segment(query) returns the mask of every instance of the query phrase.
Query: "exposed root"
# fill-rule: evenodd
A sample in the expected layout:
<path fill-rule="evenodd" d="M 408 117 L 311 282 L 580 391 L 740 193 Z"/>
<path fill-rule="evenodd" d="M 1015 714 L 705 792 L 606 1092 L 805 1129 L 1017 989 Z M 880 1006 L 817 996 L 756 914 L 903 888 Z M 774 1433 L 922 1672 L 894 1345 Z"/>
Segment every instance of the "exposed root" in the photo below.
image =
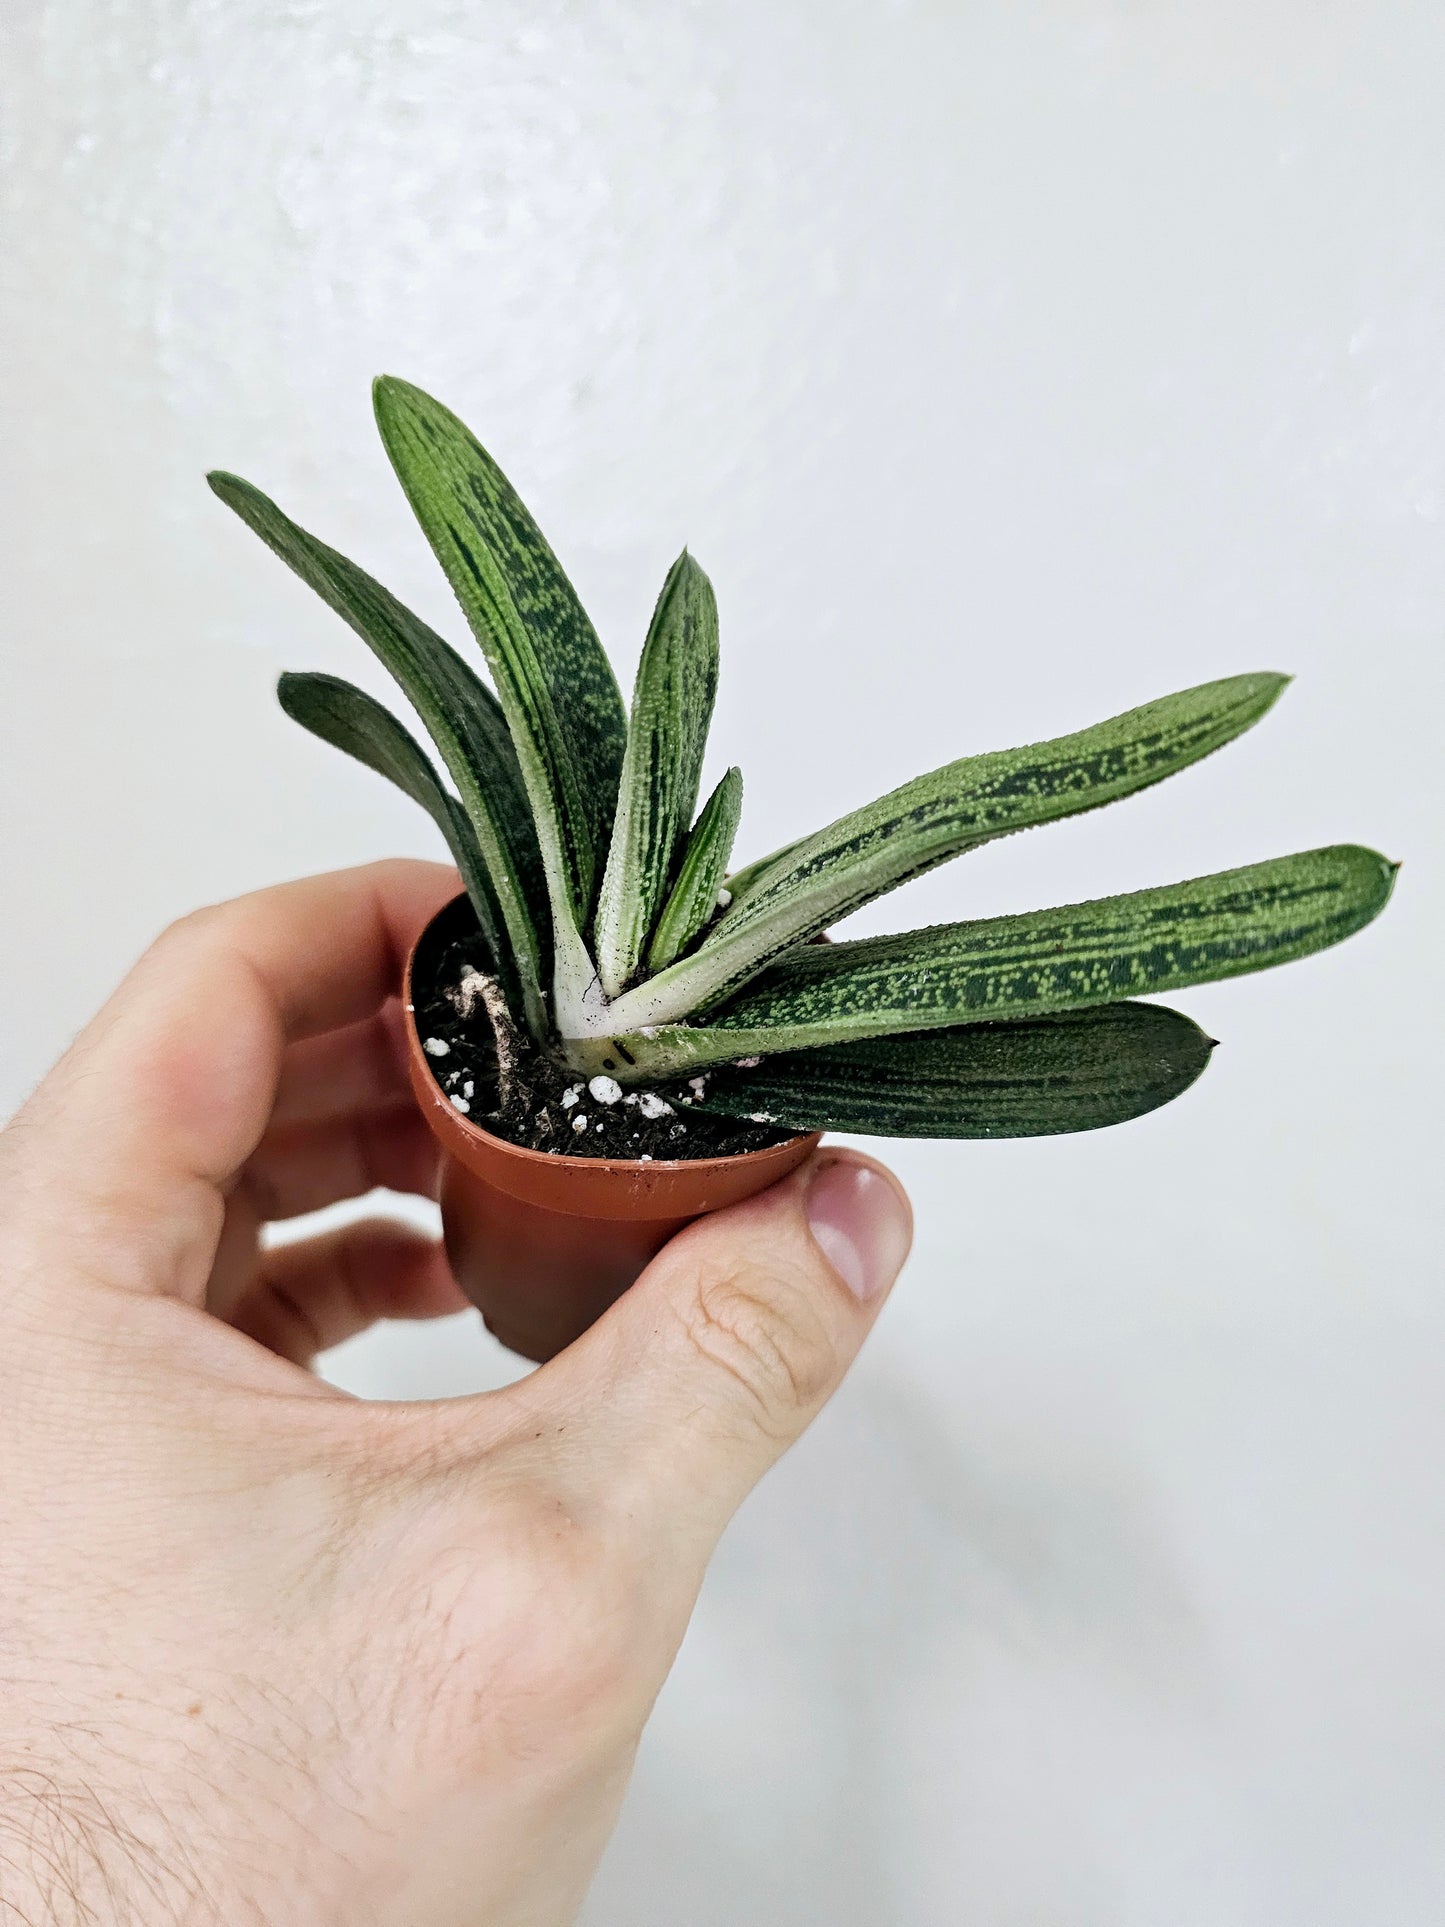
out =
<path fill-rule="evenodd" d="M 472 1019 L 476 1004 L 480 1001 L 490 1022 L 495 1044 L 499 1102 L 504 1108 L 510 1100 L 522 1054 L 522 1042 L 497 979 L 466 964 L 458 984 L 446 994 L 464 1021 Z"/>

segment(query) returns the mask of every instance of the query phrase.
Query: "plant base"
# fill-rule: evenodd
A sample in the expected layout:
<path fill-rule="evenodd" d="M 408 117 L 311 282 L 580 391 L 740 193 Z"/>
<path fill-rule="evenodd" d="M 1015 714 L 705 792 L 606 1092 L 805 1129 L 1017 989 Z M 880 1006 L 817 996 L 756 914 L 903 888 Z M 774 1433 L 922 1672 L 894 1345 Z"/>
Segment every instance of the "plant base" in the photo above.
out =
<path fill-rule="evenodd" d="M 412 1015 L 407 1034 L 409 1076 L 418 1103 L 443 1152 L 441 1201 L 446 1248 L 454 1275 L 500 1341 L 526 1358 L 544 1362 L 579 1336 L 626 1290 L 660 1248 L 687 1223 L 756 1194 L 802 1165 L 819 1141 L 818 1133 L 784 1137 L 769 1129 L 762 1147 L 722 1156 L 619 1158 L 540 1151 L 499 1136 L 456 1107 L 434 1073 L 438 1058 L 424 1049 L 430 1017 L 414 1005 L 413 989 L 424 981 L 428 959 L 463 914 L 454 902 L 424 931 L 408 961 L 403 999 Z M 720 1122 L 697 1116 L 698 1125 Z"/>
<path fill-rule="evenodd" d="M 417 944 L 411 977 L 415 1020 L 432 1075 L 442 1094 L 461 1114 L 495 1136 L 532 1150 L 567 1158 L 679 1161 L 733 1156 L 785 1141 L 793 1133 L 769 1124 L 697 1111 L 695 1088 L 684 1078 L 626 1088 L 608 1073 L 624 1068 L 610 1058 L 600 1060 L 597 1082 L 545 1054 L 502 1012 L 508 1075 L 500 1079 L 496 1027 L 483 986 L 492 966 L 469 902 L 461 896 L 436 917 Z"/>

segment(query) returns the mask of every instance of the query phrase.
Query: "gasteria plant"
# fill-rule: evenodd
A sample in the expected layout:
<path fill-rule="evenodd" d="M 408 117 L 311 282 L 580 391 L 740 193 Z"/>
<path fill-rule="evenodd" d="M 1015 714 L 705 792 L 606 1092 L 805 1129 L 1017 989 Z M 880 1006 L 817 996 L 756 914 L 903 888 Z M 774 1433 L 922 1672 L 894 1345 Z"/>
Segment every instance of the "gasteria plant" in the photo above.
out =
<path fill-rule="evenodd" d="M 1028 747 L 956 760 L 731 873 L 743 780 L 734 766 L 696 809 L 718 671 L 718 618 L 711 583 L 686 551 L 669 570 L 643 648 L 630 714 L 576 591 L 509 482 L 461 421 L 420 389 L 388 376 L 375 384 L 376 417 L 389 458 L 492 672 L 495 695 L 456 651 L 384 588 L 235 475 L 212 473 L 211 488 L 372 647 L 421 718 L 455 787 L 451 792 L 403 725 L 359 689 L 329 675 L 285 674 L 279 698 L 292 718 L 394 781 L 434 817 L 460 870 L 507 1007 L 538 1048 L 576 1073 L 629 1085 L 687 1076 L 701 1109 L 790 1127 L 943 1137 L 1038 1135 L 1120 1122 L 1179 1095 L 1206 1065 L 1210 1043 L 1186 1016 L 1132 999 L 1285 963 L 1341 940 L 1380 913 L 1396 868 L 1372 850 L 1341 844 L 1171 885 L 1055 908 L 822 945 L 813 940 L 866 902 L 991 839 L 1107 804 L 1163 780 L 1237 737 L 1273 705 L 1287 678 L 1267 673 L 1232 676 L 1153 701 L 1092 728 Z"/>

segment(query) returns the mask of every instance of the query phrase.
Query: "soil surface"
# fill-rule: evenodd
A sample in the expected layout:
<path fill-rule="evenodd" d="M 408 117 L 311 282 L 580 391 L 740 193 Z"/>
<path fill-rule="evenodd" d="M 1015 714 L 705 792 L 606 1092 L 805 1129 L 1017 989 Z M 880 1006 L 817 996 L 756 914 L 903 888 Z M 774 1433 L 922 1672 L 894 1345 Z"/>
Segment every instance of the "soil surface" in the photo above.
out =
<path fill-rule="evenodd" d="M 469 903 L 463 897 L 432 924 L 418 948 L 412 972 L 413 1020 L 437 1084 L 458 1110 L 485 1130 L 528 1149 L 576 1157 L 673 1161 L 729 1156 L 761 1149 L 796 1135 L 788 1129 L 701 1112 L 694 1107 L 707 1080 L 682 1079 L 622 1087 L 609 1078 L 586 1080 L 541 1050 L 503 1013 L 499 1021 L 513 1061 L 502 1096 L 496 1027 L 485 1005 L 489 996 L 496 1009 L 497 992 L 485 988 L 491 963 Z"/>

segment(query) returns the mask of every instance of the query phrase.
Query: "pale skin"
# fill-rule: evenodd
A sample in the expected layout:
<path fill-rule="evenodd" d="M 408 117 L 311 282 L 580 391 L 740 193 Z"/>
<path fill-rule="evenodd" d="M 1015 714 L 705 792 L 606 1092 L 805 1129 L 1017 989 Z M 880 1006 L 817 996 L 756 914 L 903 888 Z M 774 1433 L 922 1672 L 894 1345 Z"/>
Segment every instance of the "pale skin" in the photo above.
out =
<path fill-rule="evenodd" d="M 294 883 L 195 914 L 162 935 L 0 1138 L 0 1922 L 113 1927 L 554 1927 L 574 1919 L 621 1802 L 640 1734 L 680 1642 L 711 1552 L 737 1505 L 834 1392 L 906 1256 L 911 1224 L 903 1192 L 873 1161 L 826 1147 L 804 1170 L 763 1196 L 684 1231 L 604 1320 L 558 1359 L 504 1390 L 429 1405 L 362 1403 L 332 1390 L 310 1370 L 315 1355 L 380 1318 L 442 1316 L 463 1306 L 436 1246 L 382 1221 L 265 1250 L 260 1226 L 374 1188 L 432 1194 L 437 1156 L 404 1088 L 395 989 L 406 946 L 457 883 L 441 866 L 396 862 Z"/>

